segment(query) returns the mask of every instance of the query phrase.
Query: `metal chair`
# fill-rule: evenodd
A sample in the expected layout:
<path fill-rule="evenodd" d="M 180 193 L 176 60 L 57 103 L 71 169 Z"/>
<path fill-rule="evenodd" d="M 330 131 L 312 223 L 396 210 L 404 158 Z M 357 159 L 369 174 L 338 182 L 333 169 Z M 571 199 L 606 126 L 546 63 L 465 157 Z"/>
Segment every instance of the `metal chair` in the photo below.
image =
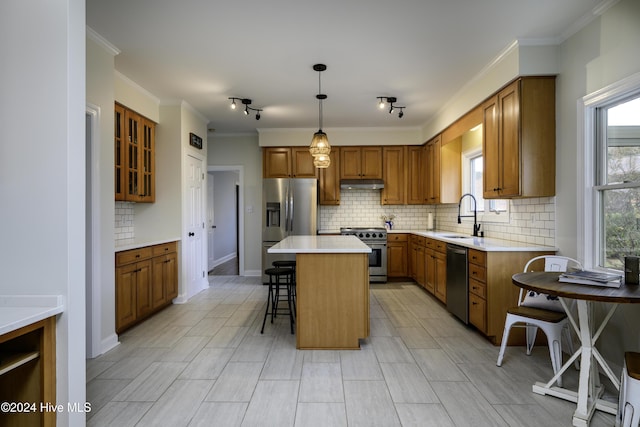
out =
<path fill-rule="evenodd" d="M 552 297 L 545 294 L 538 294 L 529 290 L 520 289 L 518 301 L 518 306 L 508 309 L 505 322 L 505 326 L 497 362 L 497 366 L 501 367 L 511 327 L 524 327 L 526 331 L 526 354 L 530 355 L 535 343 L 538 328 L 542 329 L 547 337 L 548 344 L 554 375 L 562 368 L 562 335 L 565 339 L 567 348 L 573 355 L 573 344 L 569 327 L 569 322 L 565 311 L 557 297 Z M 528 272 L 532 263 L 541 260 L 545 262 L 545 271 L 552 271 L 565 272 L 570 267 L 582 270 L 582 264 L 578 261 L 568 257 L 552 255 L 534 257 L 525 264 L 524 272 Z M 558 386 L 562 386 L 562 379 L 560 376 L 557 381 Z"/>
<path fill-rule="evenodd" d="M 625 352 L 624 357 L 624 363 L 621 378 L 618 411 L 615 424 L 616 427 L 623 426 L 638 426 L 640 421 L 640 353 L 634 352 Z"/>

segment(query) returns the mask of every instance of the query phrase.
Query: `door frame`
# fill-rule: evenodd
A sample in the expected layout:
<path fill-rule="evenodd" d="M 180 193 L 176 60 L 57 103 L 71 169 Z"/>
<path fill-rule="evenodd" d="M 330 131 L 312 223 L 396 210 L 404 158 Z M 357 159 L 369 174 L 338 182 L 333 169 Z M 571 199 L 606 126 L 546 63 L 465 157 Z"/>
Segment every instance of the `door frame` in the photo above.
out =
<path fill-rule="evenodd" d="M 85 250 L 86 272 L 87 281 L 85 290 L 86 312 L 85 316 L 87 323 L 85 327 L 86 331 L 86 358 L 95 358 L 102 353 L 101 331 L 102 327 L 101 288 L 101 239 L 100 226 L 101 222 L 100 177 L 100 126 L 101 112 L 99 106 L 87 103 L 85 109 L 85 114 L 90 123 L 90 129 L 85 129 L 87 148 L 90 152 L 90 158 L 86 159 L 86 172 L 90 177 L 90 190 L 85 201 L 86 211 L 87 230 Z"/>
<path fill-rule="evenodd" d="M 239 242 L 237 250 L 238 252 L 238 264 L 239 270 L 238 272 L 239 276 L 245 276 L 245 270 L 244 229 L 245 228 L 244 221 L 244 166 L 240 165 L 218 166 L 213 166 L 209 165 L 206 172 L 230 171 L 234 171 L 238 173 L 239 178 L 238 201 L 237 199 L 238 206 L 237 213 L 238 217 L 237 236 Z"/>

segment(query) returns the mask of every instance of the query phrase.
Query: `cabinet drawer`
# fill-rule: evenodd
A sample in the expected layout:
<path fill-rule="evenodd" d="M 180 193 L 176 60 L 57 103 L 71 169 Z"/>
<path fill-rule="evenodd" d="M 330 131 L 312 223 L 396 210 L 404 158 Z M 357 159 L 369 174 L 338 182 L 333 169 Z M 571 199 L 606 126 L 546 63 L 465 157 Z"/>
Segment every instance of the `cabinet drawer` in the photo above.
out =
<path fill-rule="evenodd" d="M 434 240 L 434 249 L 439 252 L 446 253 L 446 243 L 438 240 Z"/>
<path fill-rule="evenodd" d="M 425 238 L 425 244 L 424 242 L 425 247 L 432 249 L 435 248 L 435 240 L 429 238 Z"/>
<path fill-rule="evenodd" d="M 412 235 L 411 237 L 411 241 L 414 245 L 425 246 L 425 237 L 421 236 Z"/>
<path fill-rule="evenodd" d="M 151 257 L 153 252 L 151 247 L 145 247 L 143 248 L 135 249 L 116 253 L 116 266 L 124 265 L 146 259 Z"/>
<path fill-rule="evenodd" d="M 486 282 L 486 271 L 485 267 L 474 264 L 469 264 L 469 277 L 470 279 L 474 279 L 481 282 Z"/>
<path fill-rule="evenodd" d="M 486 285 L 483 283 L 476 280 L 470 278 L 469 281 L 469 292 L 470 292 L 484 299 L 486 299 Z"/>
<path fill-rule="evenodd" d="M 486 333 L 486 304 L 485 300 L 470 292 L 469 297 L 469 319 L 470 323 L 477 327 L 481 332 Z"/>
<path fill-rule="evenodd" d="M 471 263 L 483 266 L 487 265 L 486 264 L 486 252 L 470 249 L 468 253 L 469 261 Z"/>
<path fill-rule="evenodd" d="M 394 234 L 388 233 L 387 236 L 388 242 L 405 242 L 409 239 L 407 234 Z"/>
<path fill-rule="evenodd" d="M 158 245 L 153 246 L 153 257 L 169 253 L 176 252 L 176 242 L 169 242 L 169 243 Z"/>

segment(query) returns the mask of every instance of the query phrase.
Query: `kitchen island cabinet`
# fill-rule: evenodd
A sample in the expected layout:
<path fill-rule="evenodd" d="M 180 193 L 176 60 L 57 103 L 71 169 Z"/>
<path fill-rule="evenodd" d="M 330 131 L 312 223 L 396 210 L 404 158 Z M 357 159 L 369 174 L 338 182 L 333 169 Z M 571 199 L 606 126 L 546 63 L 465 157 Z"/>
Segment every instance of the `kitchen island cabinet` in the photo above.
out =
<path fill-rule="evenodd" d="M 269 253 L 287 253 L 296 255 L 296 285 L 297 305 L 296 328 L 296 345 L 298 349 L 359 349 L 359 340 L 369 337 L 369 278 L 368 255 L 372 250 L 355 236 L 322 236 L 290 236 L 268 249 Z"/>

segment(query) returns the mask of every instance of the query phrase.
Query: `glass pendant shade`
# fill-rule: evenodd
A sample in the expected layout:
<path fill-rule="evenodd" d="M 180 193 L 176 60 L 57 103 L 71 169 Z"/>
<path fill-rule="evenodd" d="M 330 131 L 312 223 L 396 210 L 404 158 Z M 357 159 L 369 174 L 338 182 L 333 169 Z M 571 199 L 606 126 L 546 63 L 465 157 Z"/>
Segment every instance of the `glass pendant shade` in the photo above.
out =
<path fill-rule="evenodd" d="M 328 156 L 331 151 L 331 147 L 328 140 L 326 133 L 320 130 L 314 134 L 309 148 L 309 152 L 315 157 L 322 155 Z"/>
<path fill-rule="evenodd" d="M 330 158 L 328 154 L 322 154 L 314 156 L 313 162 L 315 167 L 318 168 L 328 168 L 330 165 Z"/>

